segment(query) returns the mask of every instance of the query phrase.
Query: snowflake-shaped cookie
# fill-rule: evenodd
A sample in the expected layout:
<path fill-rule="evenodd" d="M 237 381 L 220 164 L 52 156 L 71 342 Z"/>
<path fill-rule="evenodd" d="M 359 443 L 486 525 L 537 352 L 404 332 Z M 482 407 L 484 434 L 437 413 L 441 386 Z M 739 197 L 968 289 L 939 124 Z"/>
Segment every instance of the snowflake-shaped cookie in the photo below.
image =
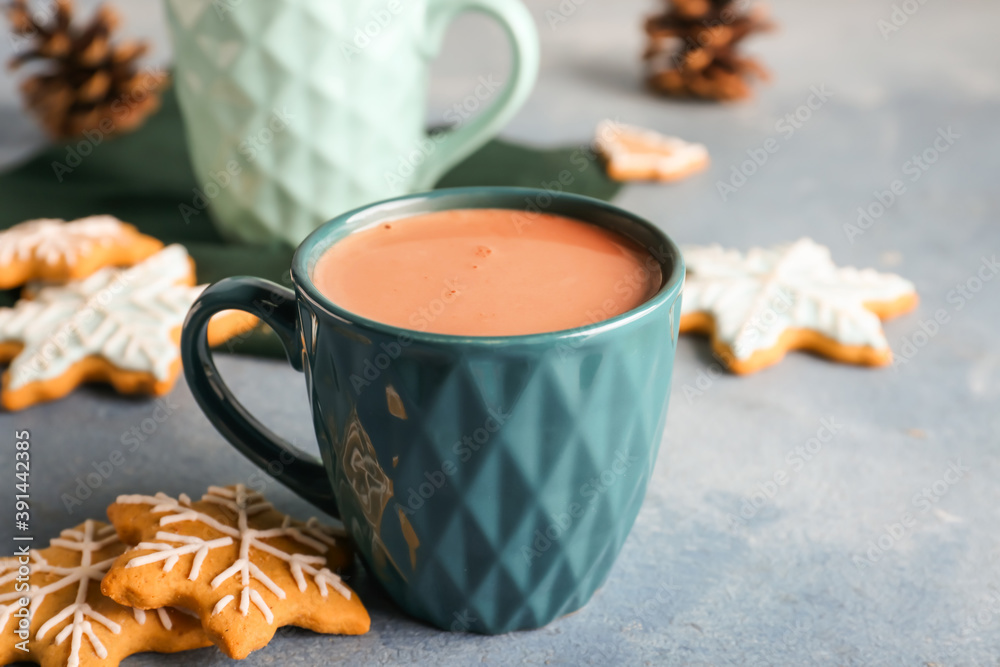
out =
<path fill-rule="evenodd" d="M 369 630 L 370 618 L 360 601 L 335 572 L 354 561 L 343 532 L 327 529 L 313 519 L 302 524 L 279 512 L 259 494 L 240 485 L 225 488 L 211 487 L 198 503 L 182 495 L 178 500 L 164 494 L 121 496 L 107 511 L 123 540 L 136 546 L 120 557 L 103 581 L 102 590 L 118 602 L 141 608 L 180 606 L 197 611 L 209 636 L 228 656 L 239 659 L 266 645 L 280 626 L 293 625 L 329 634 L 363 634 Z"/>
<path fill-rule="evenodd" d="M 828 249 L 806 238 L 774 249 L 753 248 L 745 254 L 717 246 L 681 248 L 688 269 L 682 300 L 681 332 L 709 333 L 716 354 L 737 374 L 750 373 L 780 361 L 789 349 L 804 349 L 842 362 L 866 365 L 885 365 L 891 363 L 892 355 L 880 321 L 911 310 L 918 303 L 914 284 L 896 275 L 834 265 Z"/>
<path fill-rule="evenodd" d="M 654 131 L 610 121 L 604 121 L 597 126 L 595 146 L 605 161 L 608 174 L 612 179 L 620 181 L 643 180 L 676 181 L 708 167 L 709 155 L 705 145 L 685 141 L 679 138 L 662 135 Z"/>
<path fill-rule="evenodd" d="M 108 215 L 97 215 L 69 222 L 55 219 L 42 219 L 25 222 L 0 232 L 0 289 L 9 289 L 33 280 L 52 282 L 63 282 L 85 278 L 101 268 L 112 266 L 130 266 L 149 257 L 164 246 L 160 241 L 140 233 L 134 227 Z"/>
<path fill-rule="evenodd" d="M 113 526 L 89 520 L 51 541 L 49 548 L 20 557 L 0 559 L 0 664 L 34 660 L 44 666 L 57 665 L 114 667 L 127 656 L 144 651 L 174 652 L 212 645 L 193 615 L 171 609 L 159 609 L 149 612 L 127 608 L 104 596 L 100 589 L 100 581 L 113 562 L 127 547 L 117 539 Z"/>
<path fill-rule="evenodd" d="M 182 245 L 171 245 L 131 269 L 103 269 L 82 280 L 58 286 L 41 287 L 11 308 L 0 308 L 0 362 L 12 361 L 3 378 L 0 400 L 7 409 L 19 409 L 40 401 L 62 397 L 84 381 L 106 381 L 123 393 L 165 394 L 173 385 L 180 370 L 179 331 L 188 311 L 205 286 L 194 287 L 193 263 Z M 210 327 L 210 343 L 217 344 L 254 324 L 254 318 L 240 312 L 221 313 Z"/>

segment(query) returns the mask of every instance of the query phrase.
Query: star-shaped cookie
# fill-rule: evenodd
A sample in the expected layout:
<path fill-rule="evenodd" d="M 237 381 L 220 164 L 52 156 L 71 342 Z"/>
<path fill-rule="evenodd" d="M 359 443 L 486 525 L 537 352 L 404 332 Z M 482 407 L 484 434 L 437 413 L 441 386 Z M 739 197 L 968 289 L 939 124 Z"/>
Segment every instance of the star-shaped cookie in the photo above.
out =
<path fill-rule="evenodd" d="M 196 503 L 183 496 L 177 499 L 162 494 L 122 496 L 107 511 L 124 542 L 137 545 L 118 558 L 101 585 L 105 594 L 125 605 L 141 608 L 179 606 L 196 611 L 211 639 L 230 657 L 240 659 L 267 644 L 280 626 L 293 625 L 328 634 L 362 634 L 368 631 L 371 619 L 358 597 L 335 572 L 354 562 L 343 531 L 334 531 L 312 520 L 300 523 L 278 511 L 261 495 L 240 485 L 225 488 L 213 487 Z"/>
<path fill-rule="evenodd" d="M 134 265 L 159 251 L 164 246 L 159 240 L 142 234 L 134 227 L 108 215 L 98 215 L 67 222 L 55 219 L 41 219 L 24 222 L 0 232 L 0 289 L 9 289 L 35 280 L 58 283 L 82 279 L 105 267 Z"/>
<path fill-rule="evenodd" d="M 57 286 L 44 286 L 31 291 L 31 299 L 23 299 L 11 308 L 0 308 L 0 362 L 11 361 L 3 376 L 0 402 L 6 409 L 15 410 L 64 396 L 81 383 L 95 381 L 110 382 L 119 392 L 163 395 L 172 388 L 180 371 L 179 334 L 186 314 L 205 286 L 195 287 L 193 265 L 184 247 L 174 244 L 129 269 L 104 268 L 83 280 Z M 216 345 L 253 326 L 257 320 L 246 313 L 231 311 L 218 314 L 209 329 L 209 343 Z"/>
<path fill-rule="evenodd" d="M 642 180 L 675 181 L 707 168 L 709 161 L 708 149 L 702 144 L 691 143 L 675 137 L 665 136 L 654 131 L 610 121 L 603 121 L 596 130 L 595 145 L 599 154 L 604 158 L 608 175 L 616 181 Z"/>
<path fill-rule="evenodd" d="M 75 528 L 63 532 L 48 548 L 17 557 L 0 559 L 0 664 L 25 661 L 39 662 L 43 667 L 114 667 L 127 656 L 146 651 L 175 652 L 212 645 L 196 618 L 173 608 L 144 611 L 127 608 L 104 596 L 100 589 L 101 579 L 114 561 L 127 548 L 118 539 L 113 527 L 101 522 L 88 520 Z"/>
<path fill-rule="evenodd" d="M 715 354 L 736 374 L 747 374 L 779 362 L 790 349 L 807 350 L 840 362 L 876 366 L 891 364 L 892 355 L 880 321 L 914 309 L 918 300 L 914 284 L 896 275 L 834 265 L 828 249 L 807 238 L 796 242 L 771 249 L 753 248 L 745 254 L 717 246 L 681 248 L 688 270 L 682 298 L 681 332 L 709 334 Z"/>

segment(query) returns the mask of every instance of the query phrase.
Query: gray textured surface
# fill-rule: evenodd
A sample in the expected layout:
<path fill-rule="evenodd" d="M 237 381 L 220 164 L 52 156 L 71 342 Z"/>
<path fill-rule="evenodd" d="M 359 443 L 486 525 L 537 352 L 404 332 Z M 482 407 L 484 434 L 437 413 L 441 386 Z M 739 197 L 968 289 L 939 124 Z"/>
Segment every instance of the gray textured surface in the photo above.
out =
<path fill-rule="evenodd" d="M 652 3 L 633 0 L 582 0 L 567 21 L 550 30 L 545 11 L 558 11 L 558 0 L 531 0 L 544 42 L 543 74 L 531 102 L 508 129 L 508 137 L 539 142 L 587 142 L 597 120 L 610 116 L 707 142 L 715 162 L 709 173 L 671 187 L 630 186 L 617 201 L 659 223 L 682 243 L 720 242 L 741 248 L 809 236 L 829 245 L 839 262 L 894 270 L 916 281 L 923 300 L 919 311 L 887 324 L 888 337 L 897 351 L 938 308 L 950 318 L 898 371 L 845 368 L 796 353 L 778 367 L 748 378 L 708 378 L 713 362 L 702 339 L 681 340 L 666 441 L 643 511 L 607 585 L 584 610 L 537 632 L 490 638 L 443 634 L 404 618 L 365 581 L 355 581 L 373 613 L 373 631 L 361 638 L 328 638 L 288 629 L 246 664 L 428 664 L 947 665 L 997 665 L 1000 658 L 1000 378 L 1000 279 L 989 282 L 960 309 L 949 293 L 999 250 L 998 191 L 1000 92 L 999 4 L 927 0 L 899 31 L 883 39 L 876 22 L 890 17 L 893 2 L 774 1 L 782 32 L 750 43 L 773 69 L 777 80 L 748 105 L 720 106 L 662 102 L 639 91 L 640 18 Z M 59 498 L 74 491 L 74 478 L 119 447 L 122 434 L 152 414 L 153 404 L 87 388 L 60 403 L 0 417 L 0 484 L 10 484 L 12 430 L 32 430 L 34 532 L 40 539 L 103 509 L 118 493 L 157 490 L 197 493 L 207 484 L 247 479 L 255 470 L 215 434 L 182 385 L 173 392 L 174 414 L 70 517 Z M 312 443 L 301 378 L 279 363 L 224 358 L 222 370 L 265 420 L 301 443 Z M 472 19 L 453 32 L 433 90 L 434 116 L 468 93 L 477 75 L 504 71 L 504 55 L 497 32 Z M 37 132 L 15 112 L 10 80 L 0 82 L 0 159 L 8 161 L 37 142 Z M 898 177 L 908 189 L 864 235 L 849 243 L 841 227 Z M 781 149 L 724 203 L 715 183 L 771 136 Z M 938 129 L 950 126 L 961 138 L 914 183 L 902 172 L 911 156 L 931 146 Z M 786 138 L 774 124 L 808 100 L 810 86 L 825 84 L 835 95 Z M 789 479 L 740 526 L 726 518 L 780 469 Z M 829 416 L 845 426 L 841 434 L 801 465 L 787 453 L 807 442 Z M 132 33 L 157 34 L 155 3 L 127 3 Z M 953 485 L 938 484 L 934 503 L 917 499 L 957 461 L 970 469 Z M 271 494 L 282 509 L 308 514 L 305 504 L 274 483 Z M 191 656 L 133 658 L 127 664 L 190 664 Z M 886 548 L 876 562 L 856 563 L 879 538 Z M 206 649 L 193 655 L 203 665 L 226 662 L 221 654 Z M 906 516 L 913 517 L 898 540 L 885 532 Z M 0 517 L 0 542 L 7 544 L 9 520 Z"/>

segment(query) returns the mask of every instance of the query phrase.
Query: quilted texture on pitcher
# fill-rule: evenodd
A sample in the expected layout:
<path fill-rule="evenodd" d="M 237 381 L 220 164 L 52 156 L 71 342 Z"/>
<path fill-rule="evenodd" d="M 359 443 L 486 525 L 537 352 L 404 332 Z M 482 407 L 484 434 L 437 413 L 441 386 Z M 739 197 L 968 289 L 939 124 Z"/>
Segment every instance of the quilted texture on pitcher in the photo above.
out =
<path fill-rule="evenodd" d="M 369 3 L 263 2 L 238 5 L 184 0 L 167 0 L 174 25 L 175 47 L 185 53 L 176 81 L 186 118 L 199 120 L 187 123 L 193 160 L 200 183 L 218 185 L 218 194 L 211 199 L 221 225 L 240 224 L 240 236 L 269 242 L 275 235 L 295 245 L 318 225 L 344 210 L 342 202 L 374 201 L 385 197 L 386 174 L 401 172 L 399 158 L 419 149 L 414 138 L 422 136 L 421 118 L 403 119 L 396 111 L 423 97 L 425 61 L 416 52 L 410 57 L 393 57 L 391 67 L 385 65 L 389 52 L 402 44 L 418 44 L 422 21 L 397 20 L 390 23 L 363 49 L 345 52 L 345 45 L 355 48 L 356 29 L 371 20 Z M 213 176 L 228 172 L 229 183 L 221 183 Z M 240 170 L 226 171 L 233 160 Z M 384 156 L 376 163 L 371 156 Z"/>

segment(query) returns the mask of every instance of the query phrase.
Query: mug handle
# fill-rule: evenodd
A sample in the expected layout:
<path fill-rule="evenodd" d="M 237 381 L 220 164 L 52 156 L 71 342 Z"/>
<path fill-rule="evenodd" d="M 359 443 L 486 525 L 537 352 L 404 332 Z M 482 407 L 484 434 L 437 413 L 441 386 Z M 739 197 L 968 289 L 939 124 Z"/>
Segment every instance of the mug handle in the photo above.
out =
<path fill-rule="evenodd" d="M 235 397 L 219 375 L 208 344 L 207 332 L 210 319 L 219 311 L 235 309 L 249 312 L 270 326 L 279 337 L 291 365 L 298 371 L 303 371 L 303 353 L 299 331 L 295 293 L 289 289 L 263 279 L 247 277 L 225 278 L 208 287 L 194 303 L 183 326 L 180 346 L 185 377 L 193 395 L 204 413 L 219 432 L 252 462 L 308 501 L 334 516 L 339 516 L 332 486 L 322 463 L 279 437 L 253 417 Z"/>
<path fill-rule="evenodd" d="M 477 11 L 488 15 L 503 27 L 511 45 L 512 59 L 510 80 L 500 93 L 496 101 L 465 124 L 453 130 L 429 137 L 435 148 L 427 157 L 417 174 L 414 183 L 415 191 L 430 190 L 447 171 L 495 136 L 525 102 L 533 87 L 538 74 L 540 53 L 538 34 L 532 17 L 520 0 L 430 0 L 427 19 L 427 45 L 424 51 L 425 58 L 432 59 L 439 51 L 447 26 L 460 14 L 467 11 Z"/>

